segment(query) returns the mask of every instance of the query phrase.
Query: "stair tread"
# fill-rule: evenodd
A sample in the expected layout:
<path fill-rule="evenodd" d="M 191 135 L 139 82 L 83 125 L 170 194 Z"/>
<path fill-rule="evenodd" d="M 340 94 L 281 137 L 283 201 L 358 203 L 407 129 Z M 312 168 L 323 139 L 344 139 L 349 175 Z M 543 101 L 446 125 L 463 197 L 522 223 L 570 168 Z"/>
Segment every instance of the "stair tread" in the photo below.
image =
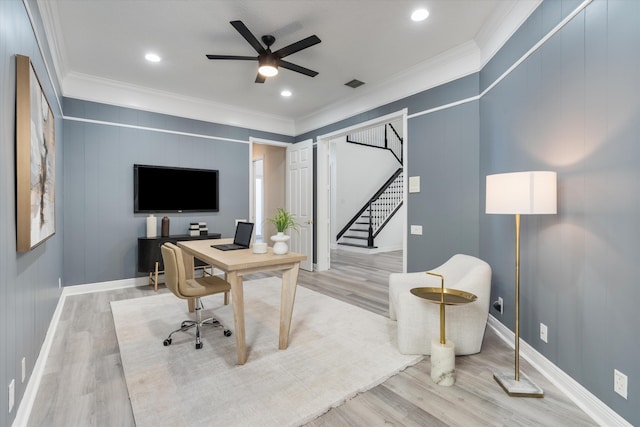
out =
<path fill-rule="evenodd" d="M 342 245 L 347 246 L 357 247 L 369 249 L 374 249 L 378 247 L 376 246 L 370 246 L 353 243 L 341 242 L 339 242 L 338 245 Z"/>
<path fill-rule="evenodd" d="M 363 236 L 348 235 L 344 235 L 343 238 L 349 238 L 363 240 L 367 240 L 368 238 L 368 236 L 362 237 Z"/>

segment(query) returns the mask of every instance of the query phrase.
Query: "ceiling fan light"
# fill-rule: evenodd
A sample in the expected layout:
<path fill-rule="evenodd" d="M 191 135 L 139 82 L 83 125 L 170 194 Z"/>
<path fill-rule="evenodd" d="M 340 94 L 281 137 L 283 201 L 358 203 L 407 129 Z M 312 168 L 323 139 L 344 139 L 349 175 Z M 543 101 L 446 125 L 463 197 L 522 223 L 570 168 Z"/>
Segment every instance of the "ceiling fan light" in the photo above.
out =
<path fill-rule="evenodd" d="M 270 77 L 274 76 L 278 74 L 278 68 L 270 64 L 264 64 L 259 67 L 258 72 L 262 75 L 266 77 Z"/>

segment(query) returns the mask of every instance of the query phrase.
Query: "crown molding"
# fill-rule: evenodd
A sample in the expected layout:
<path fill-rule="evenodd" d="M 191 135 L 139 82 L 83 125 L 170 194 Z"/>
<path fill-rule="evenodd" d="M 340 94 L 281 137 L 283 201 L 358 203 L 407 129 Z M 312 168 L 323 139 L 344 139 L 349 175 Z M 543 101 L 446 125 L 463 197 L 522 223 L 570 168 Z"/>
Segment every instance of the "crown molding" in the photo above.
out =
<path fill-rule="evenodd" d="M 316 129 L 372 109 L 379 106 L 387 104 L 460 78 L 478 71 L 480 67 L 480 50 L 475 41 L 469 41 L 445 52 L 429 60 L 418 64 L 402 72 L 397 74 L 387 81 L 363 89 L 361 93 L 345 100 L 331 104 L 312 114 L 296 120 L 295 130 L 297 135 Z"/>
<path fill-rule="evenodd" d="M 513 35 L 516 31 L 542 2 L 544 0 L 523 0 L 516 2 L 500 2 L 496 10 L 477 34 L 475 40 L 481 51 L 481 59 L 480 68 L 484 67 L 489 61 L 504 45 Z"/>
<path fill-rule="evenodd" d="M 501 3 L 473 40 L 461 45 L 413 67 L 376 86 L 371 86 L 357 96 L 327 106 L 305 117 L 295 120 L 295 130 L 297 135 L 328 125 L 374 108 L 435 87 L 479 71 L 500 49 L 544 0 L 523 0 L 514 3 L 508 2 Z"/>
<path fill-rule="evenodd" d="M 57 3 L 53 1 L 37 0 L 37 4 L 40 14 L 46 36 L 46 41 L 53 63 L 54 72 L 58 82 L 62 82 L 62 78 L 66 73 L 66 69 L 67 59 L 65 54 L 64 41 L 57 36 L 62 33 L 57 23 L 60 22 L 58 15 Z"/>
<path fill-rule="evenodd" d="M 526 0 L 500 5 L 474 39 L 400 73 L 382 83 L 361 88 L 350 98 L 328 105 L 305 117 L 293 118 L 271 115 L 248 109 L 233 107 L 209 101 L 82 74 L 67 72 L 64 42 L 55 36 L 61 33 L 56 27 L 57 13 L 56 2 L 37 0 L 54 64 L 55 73 L 61 83 L 63 96 L 188 118 L 293 136 L 308 132 L 432 88 L 479 71 L 506 42 L 543 0 Z"/>
<path fill-rule="evenodd" d="M 263 113 L 246 109 L 238 108 L 193 97 L 189 97 L 139 86 L 79 73 L 69 73 L 62 82 L 64 96 L 128 108 L 133 108 L 153 112 L 257 130 L 276 133 L 294 137 L 294 123 L 293 119 Z"/>

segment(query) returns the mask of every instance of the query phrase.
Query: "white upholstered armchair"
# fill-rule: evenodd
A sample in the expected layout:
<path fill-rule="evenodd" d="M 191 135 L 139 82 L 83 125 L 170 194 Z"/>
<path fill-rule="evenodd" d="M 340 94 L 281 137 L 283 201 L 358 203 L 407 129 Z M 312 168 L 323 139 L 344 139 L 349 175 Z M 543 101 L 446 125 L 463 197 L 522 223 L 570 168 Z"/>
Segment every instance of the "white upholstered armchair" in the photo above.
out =
<path fill-rule="evenodd" d="M 470 255 L 456 254 L 440 266 L 429 271 L 443 275 L 445 287 L 466 291 L 477 295 L 477 300 L 467 304 L 446 306 L 445 334 L 447 339 L 455 342 L 455 355 L 464 355 L 478 353 L 481 347 L 489 311 L 491 278 L 491 267 L 484 261 Z M 389 278 L 389 315 L 392 320 L 397 320 L 398 338 L 398 347 L 402 354 L 430 354 L 431 340 L 440 336 L 439 305 L 411 294 L 410 289 L 417 287 L 441 287 L 441 278 L 422 272 L 412 273 L 392 273 Z"/>

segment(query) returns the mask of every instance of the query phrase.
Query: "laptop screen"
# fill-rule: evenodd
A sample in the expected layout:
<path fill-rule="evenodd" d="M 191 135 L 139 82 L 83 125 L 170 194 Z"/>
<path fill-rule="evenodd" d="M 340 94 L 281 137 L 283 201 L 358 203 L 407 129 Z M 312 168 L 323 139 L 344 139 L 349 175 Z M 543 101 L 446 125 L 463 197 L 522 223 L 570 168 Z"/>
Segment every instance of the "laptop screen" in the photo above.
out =
<path fill-rule="evenodd" d="M 234 244 L 241 245 L 247 247 L 249 247 L 251 240 L 254 224 L 249 222 L 238 222 L 234 239 Z"/>

